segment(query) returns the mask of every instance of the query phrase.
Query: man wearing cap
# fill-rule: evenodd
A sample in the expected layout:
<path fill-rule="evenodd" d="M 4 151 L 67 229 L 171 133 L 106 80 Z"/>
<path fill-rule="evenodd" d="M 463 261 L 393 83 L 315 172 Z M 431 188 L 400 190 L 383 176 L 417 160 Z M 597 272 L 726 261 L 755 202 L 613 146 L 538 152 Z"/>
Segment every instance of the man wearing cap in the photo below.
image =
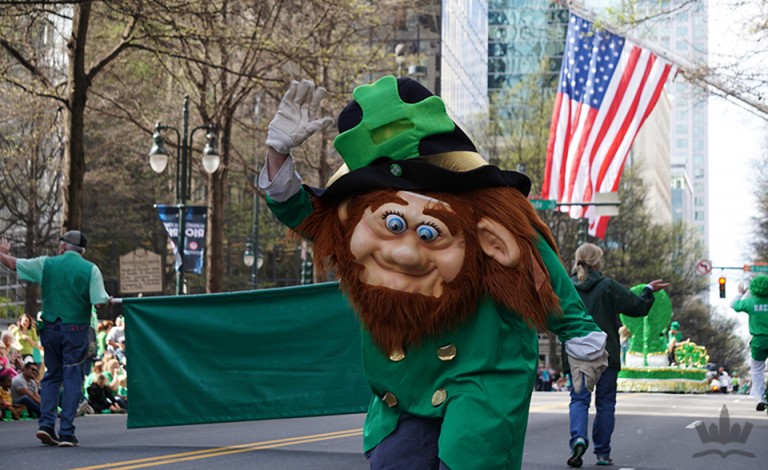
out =
<path fill-rule="evenodd" d="M 339 135 L 333 144 L 346 163 L 323 189 L 303 186 L 290 158 L 290 151 L 333 120 L 317 116 L 325 91 L 306 80 L 292 83 L 269 126 L 267 160 L 258 185 L 267 192 L 267 202 L 280 221 L 313 242 L 315 265 L 321 270 L 334 270 L 362 325 L 364 372 L 373 393 L 363 432 L 364 450 L 372 468 L 519 469 L 538 357 L 537 327 L 556 332 L 582 373 L 574 386 L 591 388 L 606 365 L 605 336 L 587 314 L 559 258 L 550 232 L 526 199 L 531 183 L 525 175 L 486 164 L 464 132 L 447 116 L 444 103 L 415 80 L 387 76 L 373 84 L 360 86 L 338 118 Z"/>
<path fill-rule="evenodd" d="M 87 359 L 92 306 L 101 309 L 111 300 L 105 289 L 102 275 L 97 265 L 82 258 L 87 242 L 84 234 L 76 230 L 70 230 L 60 237 L 57 256 L 45 256 L 29 259 L 16 258 L 10 255 L 10 243 L 4 239 L 0 240 L 0 262 L 10 269 L 16 271 L 20 279 L 40 284 L 42 289 L 41 342 L 45 352 L 44 359 L 46 369 L 41 385 L 41 412 L 37 436 L 45 445 L 75 446 L 79 444 L 75 434 L 74 418 L 82 395 L 83 373 L 82 365 Z M 58 406 L 61 406 L 59 436 L 55 431 Z M 59 390 L 63 384 L 63 391 L 59 404 Z"/>

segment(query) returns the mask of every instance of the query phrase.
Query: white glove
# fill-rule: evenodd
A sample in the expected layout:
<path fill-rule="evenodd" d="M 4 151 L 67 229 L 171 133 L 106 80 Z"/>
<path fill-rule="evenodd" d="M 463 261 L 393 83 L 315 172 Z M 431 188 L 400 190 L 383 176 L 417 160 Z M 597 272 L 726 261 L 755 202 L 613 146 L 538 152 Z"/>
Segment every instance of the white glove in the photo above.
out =
<path fill-rule="evenodd" d="M 333 119 L 329 117 L 315 118 L 321 103 L 326 94 L 326 89 L 317 86 L 310 80 L 303 80 L 300 82 L 292 81 L 278 108 L 277 113 L 269 125 L 266 144 L 281 154 L 288 155 L 291 149 L 299 145 L 317 131 L 326 128 L 333 123 Z"/>
<path fill-rule="evenodd" d="M 608 353 L 604 350 L 602 355 L 593 361 L 578 359 L 569 355 L 568 360 L 570 367 L 573 388 L 574 392 L 580 392 L 584 386 L 591 392 L 592 392 L 603 371 L 608 367 Z"/>

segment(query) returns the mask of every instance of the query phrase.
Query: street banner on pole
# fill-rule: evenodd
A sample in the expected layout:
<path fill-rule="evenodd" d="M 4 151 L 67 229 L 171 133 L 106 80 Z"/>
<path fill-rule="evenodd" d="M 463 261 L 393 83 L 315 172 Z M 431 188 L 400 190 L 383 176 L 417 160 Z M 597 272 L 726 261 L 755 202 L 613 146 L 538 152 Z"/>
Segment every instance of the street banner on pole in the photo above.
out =
<path fill-rule="evenodd" d="M 596 28 L 588 21 L 571 13 L 567 33 L 566 44 L 554 107 L 547 151 L 546 168 L 541 195 L 542 199 L 553 199 L 562 204 L 560 210 L 569 212 L 572 218 L 586 218 L 590 219 L 589 234 L 603 239 L 607 227 L 608 217 L 598 215 L 595 206 L 587 204 L 565 205 L 574 202 L 590 203 L 597 192 L 617 192 L 625 159 L 640 128 L 656 104 L 669 75 L 674 72 L 674 66 L 660 59 L 652 53 L 615 34 Z"/>
<path fill-rule="evenodd" d="M 200 274 L 203 268 L 207 220 L 207 206 L 186 206 L 185 211 L 186 218 L 185 222 L 184 272 Z M 167 205 L 155 204 L 158 214 L 171 240 L 175 257 L 175 270 L 179 270 L 181 263 L 178 246 L 179 208 L 175 205 Z"/>

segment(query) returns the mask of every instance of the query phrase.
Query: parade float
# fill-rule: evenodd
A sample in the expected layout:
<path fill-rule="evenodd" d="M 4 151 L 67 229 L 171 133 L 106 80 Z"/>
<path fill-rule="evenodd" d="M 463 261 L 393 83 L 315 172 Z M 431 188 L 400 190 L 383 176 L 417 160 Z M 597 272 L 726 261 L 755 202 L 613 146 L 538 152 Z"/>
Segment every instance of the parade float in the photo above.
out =
<path fill-rule="evenodd" d="M 672 318 L 673 313 L 671 300 L 663 289 L 654 293 L 655 299 L 653 306 L 647 317 L 632 317 L 620 315 L 621 322 L 631 333 L 630 346 L 618 377 L 617 386 L 618 390 L 624 392 L 706 393 L 708 389 L 707 372 L 706 365 L 709 359 L 705 348 L 688 340 L 678 342 L 675 351 L 676 364 L 669 366 L 668 351 L 668 340 L 666 332 Z M 630 289 L 637 295 L 646 285 L 638 285 Z"/>

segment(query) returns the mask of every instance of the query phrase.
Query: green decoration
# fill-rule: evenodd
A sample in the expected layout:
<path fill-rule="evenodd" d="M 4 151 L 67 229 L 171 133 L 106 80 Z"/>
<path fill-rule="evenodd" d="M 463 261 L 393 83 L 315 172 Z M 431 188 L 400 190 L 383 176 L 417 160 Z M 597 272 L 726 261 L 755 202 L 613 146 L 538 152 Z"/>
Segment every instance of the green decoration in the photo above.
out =
<path fill-rule="evenodd" d="M 654 293 L 655 301 L 647 317 L 631 317 L 621 314 L 620 318 L 622 322 L 632 334 L 633 339 L 628 352 L 644 354 L 655 354 L 667 352 L 667 339 L 661 334 L 668 325 L 672 317 L 672 304 L 670 298 L 664 290 L 660 290 Z M 639 284 L 629 289 L 636 294 L 640 294 L 642 290 L 647 284 Z"/>
<path fill-rule="evenodd" d="M 644 379 L 667 380 L 688 380 L 701 381 L 706 379 L 707 369 L 688 369 L 666 368 L 625 368 L 621 369 L 618 376 L 621 379 Z"/>
<path fill-rule="evenodd" d="M 353 97 L 362 109 L 363 119 L 359 124 L 337 136 L 334 142 L 335 147 L 351 171 L 368 166 L 377 158 L 388 157 L 394 160 L 403 160 L 419 157 L 419 145 L 422 138 L 432 135 L 452 132 L 455 128 L 455 124 L 447 114 L 444 103 L 440 97 L 431 96 L 417 103 L 404 103 L 400 97 L 396 77 L 386 76 L 372 84 L 359 86 L 353 91 Z"/>
<path fill-rule="evenodd" d="M 688 341 L 678 343 L 678 344 L 675 350 L 676 359 L 680 367 L 689 368 L 705 368 L 709 357 L 707 353 L 706 347 L 697 345 L 698 344 Z"/>

